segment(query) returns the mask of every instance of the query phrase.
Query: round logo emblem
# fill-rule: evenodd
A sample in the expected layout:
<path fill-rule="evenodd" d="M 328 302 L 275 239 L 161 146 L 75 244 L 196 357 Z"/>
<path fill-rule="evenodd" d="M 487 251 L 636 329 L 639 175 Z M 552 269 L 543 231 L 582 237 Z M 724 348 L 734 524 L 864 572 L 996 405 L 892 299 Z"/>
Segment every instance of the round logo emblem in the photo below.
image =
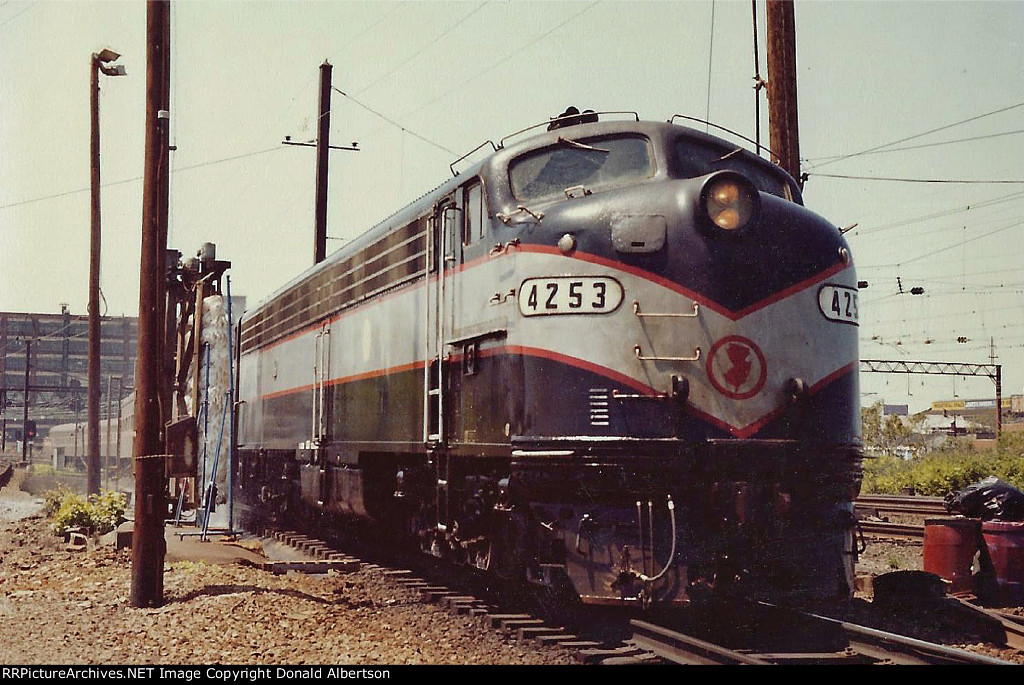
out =
<path fill-rule="evenodd" d="M 763 387 L 766 380 L 766 363 L 764 355 L 754 342 L 742 336 L 732 335 L 720 339 L 711 347 L 707 360 L 707 373 L 712 384 L 720 393 L 731 399 L 742 400 L 755 396 Z"/>

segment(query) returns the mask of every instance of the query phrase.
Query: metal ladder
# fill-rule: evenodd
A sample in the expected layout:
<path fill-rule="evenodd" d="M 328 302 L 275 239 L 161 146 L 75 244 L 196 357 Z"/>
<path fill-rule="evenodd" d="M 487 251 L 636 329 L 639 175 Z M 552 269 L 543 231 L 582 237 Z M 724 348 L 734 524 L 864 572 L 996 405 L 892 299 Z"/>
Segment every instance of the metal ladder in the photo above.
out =
<path fill-rule="evenodd" d="M 315 451 L 318 470 L 318 493 L 317 502 L 319 506 L 324 506 L 327 499 L 327 458 L 321 449 L 328 440 L 329 427 L 327 419 L 326 386 L 330 373 L 330 323 L 324 323 L 314 340 L 314 373 L 311 434 L 311 443 Z"/>
<path fill-rule="evenodd" d="M 425 295 L 424 318 L 425 346 L 423 418 L 423 441 L 430 449 L 443 443 L 444 410 L 442 358 L 444 345 L 443 307 L 445 291 L 445 251 L 446 233 L 443 218 L 444 208 L 440 207 L 428 221 L 427 257 L 425 267 Z M 436 279 L 431 278 L 436 271 Z"/>
<path fill-rule="evenodd" d="M 314 374 L 312 412 L 312 441 L 316 446 L 326 440 L 328 430 L 326 424 L 326 404 L 325 397 L 330 365 L 330 324 L 324 323 L 314 340 Z"/>

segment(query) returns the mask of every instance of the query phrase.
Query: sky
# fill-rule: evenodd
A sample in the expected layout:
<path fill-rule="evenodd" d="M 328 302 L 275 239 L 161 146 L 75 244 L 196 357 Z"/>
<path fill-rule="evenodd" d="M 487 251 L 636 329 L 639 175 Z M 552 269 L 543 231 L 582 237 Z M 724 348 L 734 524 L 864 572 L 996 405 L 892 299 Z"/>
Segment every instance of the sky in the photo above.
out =
<path fill-rule="evenodd" d="M 645 120 L 666 120 L 676 113 L 702 118 L 751 138 L 756 136 L 752 10 L 749 0 L 633 2 L 466 2 L 242 2 L 178 0 L 172 3 L 171 184 L 169 246 L 191 256 L 204 241 L 216 243 L 219 258 L 232 261 L 231 290 L 255 305 L 313 263 L 314 149 L 280 144 L 315 139 L 320 63 L 333 64 L 331 144 L 358 142 L 359 152 L 331 152 L 328 253 L 450 177 L 449 164 L 479 145 L 555 116 L 567 107 L 635 111 Z M 847 231 L 859 277 L 869 283 L 861 293 L 861 358 L 989 363 L 992 349 L 1003 368 L 1003 394 L 1022 393 L 1024 381 L 1024 2 L 822 2 L 795 2 L 800 140 L 807 206 Z M 112 1 L 0 0 L 0 311 L 86 312 L 89 244 L 89 56 L 107 46 L 122 55 L 125 77 L 101 77 L 102 267 L 103 313 L 137 316 L 145 112 L 145 3 Z M 914 412 L 935 400 L 993 397 L 989 379 L 862 374 L 862 402 L 908 403 Z M 764 1 L 758 0 L 759 66 L 765 78 Z M 767 107 L 762 99 L 760 131 L 768 141 Z"/>

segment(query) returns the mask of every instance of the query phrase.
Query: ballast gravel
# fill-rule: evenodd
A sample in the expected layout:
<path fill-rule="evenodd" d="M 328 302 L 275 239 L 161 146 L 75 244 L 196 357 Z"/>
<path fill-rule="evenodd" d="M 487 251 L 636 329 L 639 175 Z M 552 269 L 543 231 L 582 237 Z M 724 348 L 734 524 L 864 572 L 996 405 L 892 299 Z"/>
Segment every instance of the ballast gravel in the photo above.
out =
<path fill-rule="evenodd" d="M 574 664 L 571 653 L 556 648 L 517 644 L 512 637 L 481 627 L 468 617 L 452 615 L 436 606 L 422 603 L 418 594 L 373 572 L 320 575 L 293 573 L 278 575 L 254 567 L 181 561 L 167 564 L 164 575 L 164 607 L 140 610 L 129 606 L 131 580 L 130 551 L 115 552 L 112 547 L 91 543 L 85 551 L 69 551 L 39 514 L 17 520 L 0 521 L 0 664 L 11 665 L 57 664 L 62 665 L 93 664 L 247 665 Z M 0 514 L 9 519 L 26 514 L 25 498 L 0 496 L 7 506 Z"/>

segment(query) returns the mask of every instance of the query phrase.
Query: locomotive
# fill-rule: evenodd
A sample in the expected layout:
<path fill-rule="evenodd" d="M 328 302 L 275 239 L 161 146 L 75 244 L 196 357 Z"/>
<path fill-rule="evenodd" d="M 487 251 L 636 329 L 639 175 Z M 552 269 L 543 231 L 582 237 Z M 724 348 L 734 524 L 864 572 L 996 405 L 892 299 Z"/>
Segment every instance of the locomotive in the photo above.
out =
<path fill-rule="evenodd" d="M 572 111 L 492 144 L 486 156 L 300 275 L 240 321 L 237 372 L 239 406 L 234 489 L 242 525 L 344 525 L 347 517 L 371 519 L 388 535 L 417 542 L 424 551 L 459 564 L 565 591 L 587 604 L 674 605 L 725 592 L 784 602 L 850 596 L 856 552 L 852 503 L 860 488 L 862 451 L 857 366 L 857 282 L 849 248 L 837 227 L 803 207 L 799 184 L 776 165 L 723 139 L 676 123 Z"/>

